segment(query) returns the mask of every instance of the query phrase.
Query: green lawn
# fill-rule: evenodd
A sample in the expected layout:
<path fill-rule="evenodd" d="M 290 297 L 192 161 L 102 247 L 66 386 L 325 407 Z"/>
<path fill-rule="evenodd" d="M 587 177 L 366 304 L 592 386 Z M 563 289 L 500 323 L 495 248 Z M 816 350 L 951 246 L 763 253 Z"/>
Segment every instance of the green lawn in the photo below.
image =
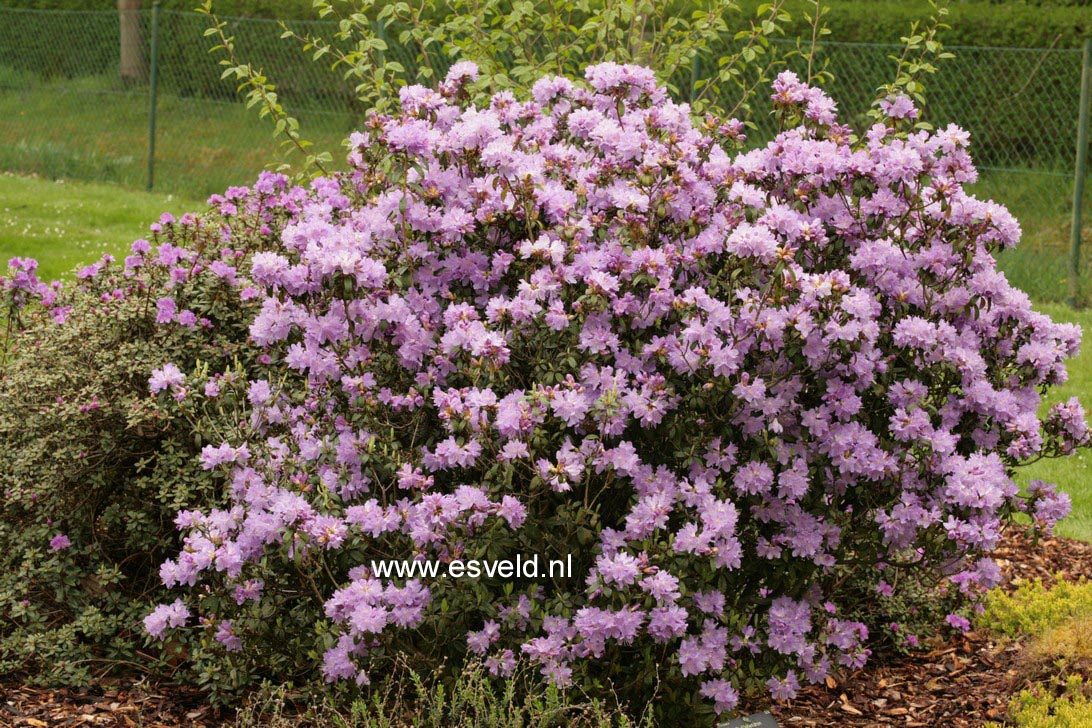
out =
<path fill-rule="evenodd" d="M 32 257 L 40 262 L 40 277 L 47 280 L 69 275 L 77 265 L 93 261 L 106 251 L 119 257 L 127 252 L 132 241 L 147 234 L 149 224 L 156 221 L 164 211 L 180 214 L 187 211 L 203 209 L 204 203 L 171 195 L 128 191 L 114 185 L 45 180 L 4 174 L 0 176 L 0 266 L 6 267 L 7 260 L 14 256 Z"/>
<path fill-rule="evenodd" d="M 113 185 L 75 182 L 60 182 L 4 174 L 0 179 L 0 263 L 16 255 L 39 259 L 41 275 L 46 279 L 67 275 L 79 264 L 90 262 L 105 252 L 123 256 L 133 240 L 144 235 L 149 225 L 165 210 L 175 214 L 204 208 L 201 201 L 168 195 L 129 191 Z M 1074 503 L 1074 514 L 1059 526 L 1060 534 L 1092 541 L 1092 486 L 1088 483 L 1092 472 L 1092 454 L 1084 453 L 1067 459 L 1043 461 L 1020 471 L 1017 480 L 1023 487 L 1032 478 L 1055 482 L 1071 495 Z M 1064 386 L 1052 391 L 1043 411 L 1055 402 L 1077 395 L 1092 403 L 1092 345 L 1091 341 L 1070 365 L 1070 381 Z M 1079 323 L 1092 339 L 1092 310 L 1075 311 L 1057 303 L 1042 303 L 1038 308 L 1056 319 Z"/>
<path fill-rule="evenodd" d="M 0 64 L 0 169 L 57 178 L 112 182 L 134 189 L 144 189 L 147 180 L 148 100 L 143 93 L 118 89 L 116 80 L 91 77 L 62 82 L 22 83 Z M 165 92 L 159 99 L 157 119 L 155 189 L 202 198 L 233 185 L 249 184 L 267 164 L 284 160 L 284 152 L 269 120 L 258 118 L 257 111 L 242 104 L 180 97 Z M 350 115 L 313 112 L 298 112 L 304 137 L 341 159 L 341 143 L 355 126 Z"/>

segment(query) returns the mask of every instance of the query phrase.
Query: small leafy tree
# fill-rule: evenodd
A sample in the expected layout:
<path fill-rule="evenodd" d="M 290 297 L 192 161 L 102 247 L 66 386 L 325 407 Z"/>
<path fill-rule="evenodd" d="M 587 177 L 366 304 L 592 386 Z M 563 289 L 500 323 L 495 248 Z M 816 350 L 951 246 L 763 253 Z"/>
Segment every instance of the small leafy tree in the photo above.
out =
<path fill-rule="evenodd" d="M 818 3 L 809 19 L 815 25 L 811 46 L 780 54 L 772 43 L 790 19 L 783 0 L 759 6 L 751 19 L 731 0 L 662 3 L 649 0 L 552 0 L 544 5 L 526 0 L 402 0 L 390 3 L 373 0 L 314 0 L 319 17 L 337 20 L 337 31 L 330 37 L 298 33 L 282 22 L 283 38 L 294 40 L 317 62 L 324 62 L 350 82 L 363 106 L 381 113 L 395 109 L 400 90 L 415 83 L 433 84 L 454 62 L 473 61 L 480 73 L 469 93 L 479 103 L 502 91 L 526 92 L 543 74 L 578 75 L 588 66 L 601 62 L 638 63 L 658 69 L 659 80 L 675 96 L 689 101 L 696 118 L 708 113 L 722 117 L 747 116 L 755 90 L 768 85 L 771 72 L 788 55 L 815 52 L 815 44 L 825 35 Z M 212 0 L 206 0 L 201 9 L 213 22 L 207 33 L 218 40 L 214 50 L 223 52 L 224 77 L 234 79 L 261 115 L 271 117 L 288 147 L 302 153 L 303 169 L 321 171 L 333 161 L 328 149 L 316 152 L 300 133 L 300 124 L 279 101 L 274 83 L 255 64 L 238 59 L 227 24 L 214 16 Z M 416 64 L 409 67 L 387 57 L 391 42 L 416 49 Z"/>
<path fill-rule="evenodd" d="M 297 42 L 301 50 L 345 79 L 363 108 L 383 113 L 395 109 L 400 90 L 414 84 L 434 84 L 454 62 L 471 61 L 480 69 L 475 82 L 467 91 L 473 101 L 483 104 L 498 91 L 525 92 L 545 73 L 576 77 L 587 67 L 600 62 L 637 63 L 654 69 L 660 82 L 676 100 L 687 102 L 696 121 L 710 115 L 723 119 L 739 118 L 749 127 L 759 91 L 767 87 L 775 69 L 790 63 L 798 67 L 806 83 L 821 84 L 830 78 L 821 46 L 830 33 L 825 21 L 829 9 L 819 0 L 808 0 L 800 12 L 809 33 L 790 44 L 781 38 L 792 19 L 783 0 L 760 4 L 749 17 L 733 0 L 678 0 L 662 3 L 651 0 L 550 0 L 544 3 L 504 0 L 313 0 L 317 15 L 338 23 L 332 36 L 296 32 L 282 21 L 282 38 Z M 206 33 L 218 40 L 213 50 L 223 52 L 223 77 L 234 79 L 250 104 L 274 121 L 274 134 L 284 137 L 284 147 L 298 155 L 303 173 L 326 174 L 335 159 L 330 150 L 319 150 L 303 135 L 298 119 L 280 102 L 275 83 L 254 62 L 239 59 L 227 23 L 215 17 L 212 0 L 205 0 L 200 9 L 213 23 Z M 948 9 L 931 1 L 932 12 L 925 22 L 915 21 L 903 39 L 903 53 L 891 57 L 895 67 L 891 82 L 878 89 L 873 118 L 883 116 L 879 106 L 888 97 L 906 96 L 925 108 L 925 77 L 937 71 L 936 62 L 952 57 L 939 41 Z M 416 50 L 414 63 L 408 65 L 390 57 L 391 44 Z M 915 119 L 922 129 L 929 127 L 923 119 Z"/>

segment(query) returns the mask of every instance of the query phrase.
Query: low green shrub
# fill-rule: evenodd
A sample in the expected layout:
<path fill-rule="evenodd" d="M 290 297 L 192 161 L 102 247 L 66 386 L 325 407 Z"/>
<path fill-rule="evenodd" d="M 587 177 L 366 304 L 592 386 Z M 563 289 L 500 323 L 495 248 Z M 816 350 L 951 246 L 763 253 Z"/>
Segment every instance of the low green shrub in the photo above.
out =
<path fill-rule="evenodd" d="M 495 680 L 481 661 L 471 661 L 452 680 L 439 671 L 423 675 L 401 662 L 369 696 L 355 700 L 347 708 L 323 697 L 303 696 L 307 702 L 300 706 L 291 691 L 282 686 L 267 684 L 262 686 L 232 722 L 232 728 L 302 728 L 307 725 L 340 728 L 393 728 L 410 725 L 420 728 L 445 728 L 449 726 L 474 726 L 478 728 L 651 728 L 654 724 L 649 713 L 634 719 L 621 707 L 569 692 L 563 692 L 541 680 L 525 662 L 503 683 Z"/>
<path fill-rule="evenodd" d="M 945 35 L 945 43 L 951 45 L 1035 48 L 1068 48 L 1079 47 L 1083 38 L 1092 33 L 1092 14 L 1088 7 L 1064 6 L 1057 4 L 1041 6 L 1020 2 L 959 2 L 949 3 L 951 28 Z M 911 22 L 929 14 L 928 0 L 857 2 L 850 0 L 834 0 L 829 5 L 828 22 L 836 38 L 849 42 L 897 43 Z M 798 0 L 789 4 L 790 11 L 803 3 Z M 798 32 L 798 27 L 787 28 L 790 37 Z"/>
<path fill-rule="evenodd" d="M 843 601 L 852 606 L 848 613 L 849 617 L 866 625 L 869 632 L 871 649 L 878 654 L 908 654 L 920 649 L 927 649 L 926 638 L 936 633 L 939 625 L 944 625 L 950 614 L 967 620 L 972 610 L 965 596 L 936 574 L 911 573 L 889 568 L 848 568 L 843 572 L 847 577 L 841 591 Z"/>
<path fill-rule="evenodd" d="M 1060 690 L 1053 690 L 1043 686 L 1021 691 L 1011 702 L 1008 725 L 1017 728 L 1088 728 L 1092 714 L 1092 685 L 1077 676 L 1072 676 L 1059 686 Z M 988 728 L 1001 728 L 996 724 L 989 724 Z"/>
<path fill-rule="evenodd" d="M 0 468 L 4 475 L 0 508 L 0 674 L 21 673 L 35 682 L 84 683 L 99 670 L 125 663 L 154 668 L 140 651 L 146 640 L 138 628 L 147 604 L 162 596 L 158 564 L 179 546 L 174 520 L 178 511 L 220 504 L 222 487 L 194 459 L 204 443 L 221 438 L 230 422 L 218 411 L 206 411 L 200 420 L 168 415 L 148 393 L 148 373 L 167 356 L 176 356 L 183 366 L 245 373 L 257 369 L 259 355 L 242 346 L 254 307 L 241 298 L 248 252 L 267 247 L 286 214 L 269 212 L 268 200 L 285 196 L 285 178 L 263 177 L 266 194 L 237 189 L 206 216 L 165 217 L 152 227 L 151 241 L 138 240 L 123 267 L 108 257 L 80 272 L 70 290 L 37 282 L 33 260 L 13 259 L 11 276 L 0 279 L 0 291 L 6 300 L 8 340 L 0 373 Z"/>
<path fill-rule="evenodd" d="M 218 0 L 218 11 L 226 15 L 266 18 L 284 18 L 313 17 L 310 0 Z M 45 10 L 96 11 L 112 11 L 117 6 L 113 3 L 105 3 L 101 0 L 7 0 L 4 7 Z M 162 0 L 161 6 L 164 10 L 183 11 L 193 11 L 198 4 L 198 0 Z M 146 0 L 144 9 L 151 9 L 152 0 Z"/>
<path fill-rule="evenodd" d="M 1092 614 L 1092 582 L 1074 583 L 1059 579 L 1055 585 L 1049 588 L 1038 580 L 1021 584 L 1011 595 L 996 589 L 990 593 L 985 603 L 985 610 L 979 620 L 981 626 L 1011 637 L 1028 636 L 1037 637 L 1071 619 Z"/>
<path fill-rule="evenodd" d="M 988 597 L 979 624 L 1009 638 L 1024 638 L 1023 655 L 1028 677 L 1036 681 L 1034 688 L 1022 690 L 1009 704 L 1009 724 L 1021 728 L 1086 728 L 1092 713 L 1092 624 L 1092 582 L 1073 583 L 1060 579 L 1049 589 L 1039 580 L 1022 584 L 1010 595 L 995 589 Z"/>

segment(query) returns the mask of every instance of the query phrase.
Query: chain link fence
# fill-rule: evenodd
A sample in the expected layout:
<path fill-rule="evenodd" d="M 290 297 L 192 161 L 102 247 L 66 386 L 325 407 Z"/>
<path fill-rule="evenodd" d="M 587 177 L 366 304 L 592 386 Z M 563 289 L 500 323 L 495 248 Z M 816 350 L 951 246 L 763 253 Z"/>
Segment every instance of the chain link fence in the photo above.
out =
<path fill-rule="evenodd" d="M 140 188 L 148 181 L 151 107 L 147 80 L 150 64 L 153 10 L 137 11 L 123 19 L 117 11 L 93 12 L 0 9 L 0 170 L 36 173 L 44 176 L 104 181 Z M 939 73 L 928 79 L 928 119 L 937 126 L 955 122 L 971 132 L 973 155 L 982 173 L 975 192 L 1008 204 L 1024 225 L 1024 244 L 1004 262 L 1013 282 L 1041 297 L 1064 299 L 1066 282 L 1066 251 L 1072 207 L 1082 64 L 1080 50 L 954 47 L 955 59 L 944 62 Z M 157 28 L 154 179 L 157 189 L 198 198 L 247 181 L 281 155 L 270 124 L 242 103 L 209 50 L 214 41 L 203 36 L 210 20 L 194 13 L 161 11 Z M 280 40 L 281 29 L 274 20 L 229 19 L 228 33 L 234 36 L 238 57 L 259 66 L 276 85 L 283 104 L 301 123 L 305 137 L 340 157 L 340 144 L 367 114 L 347 82 L 311 59 L 291 41 Z M 899 45 L 827 43 L 819 51 L 834 77 L 827 89 L 838 103 L 843 121 L 862 125 L 877 87 L 891 80 Z M 761 143 L 775 133 L 762 94 L 753 115 L 752 143 Z M 316 21 L 291 21 L 293 31 L 331 37 L 335 24 Z M 122 59 L 119 39 L 125 22 L 139 43 L 138 52 Z M 416 65 L 415 54 L 391 42 L 388 56 L 409 68 Z M 714 60 L 702 61 L 702 68 L 715 69 Z"/>
<path fill-rule="evenodd" d="M 140 188 L 147 182 L 151 113 L 148 82 L 153 13 L 147 10 L 132 13 L 141 47 L 135 63 L 119 69 L 120 14 L 116 11 L 80 12 L 0 9 L 0 169 L 38 173 L 47 176 L 112 182 Z M 204 37 L 210 19 L 199 14 L 161 11 L 157 33 L 157 89 L 154 175 L 157 189 L 199 198 L 249 180 L 280 155 L 271 124 L 241 102 L 232 83 L 222 81 L 218 57 L 209 54 L 213 39 Z M 230 23 L 240 57 L 261 66 L 276 82 L 283 101 L 301 120 L 309 137 L 335 152 L 364 112 L 354 104 L 350 86 L 314 63 L 287 42 L 279 41 L 280 29 L 274 20 L 241 20 Z"/>

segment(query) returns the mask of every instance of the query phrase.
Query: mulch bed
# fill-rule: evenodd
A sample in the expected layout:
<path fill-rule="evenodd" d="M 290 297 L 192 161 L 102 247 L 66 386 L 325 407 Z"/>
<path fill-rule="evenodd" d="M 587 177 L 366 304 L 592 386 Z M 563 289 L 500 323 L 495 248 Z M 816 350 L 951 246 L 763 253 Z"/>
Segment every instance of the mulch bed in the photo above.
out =
<path fill-rule="evenodd" d="M 773 709 L 779 725 L 811 727 L 936 726 L 963 728 L 1003 719 L 1011 696 L 1026 686 L 1027 678 L 1019 668 L 1019 646 L 998 644 L 982 633 L 972 632 L 962 636 L 929 642 L 929 651 L 869 664 L 868 668 L 807 689 L 791 704 Z M 125 681 L 79 690 L 33 688 L 11 683 L 0 684 L 0 726 L 15 728 L 59 728 L 95 726 L 134 728 L 211 728 L 224 722 L 194 691 Z M 1008 535 L 994 557 L 1002 567 L 1006 588 L 1018 580 L 1042 579 L 1051 584 L 1058 575 L 1067 580 L 1092 579 L 1092 544 L 1068 539 L 1045 539 L 1034 545 L 1019 534 Z"/>
<path fill-rule="evenodd" d="M 940 726 L 966 728 L 1005 719 L 1010 698 L 1028 685 L 1027 670 L 1021 670 L 1019 645 L 1000 645 L 984 633 L 972 632 L 962 636 L 930 642 L 930 651 L 870 664 L 864 669 L 822 686 L 812 686 L 791 704 L 775 711 L 780 726 Z M 1051 585 L 1058 575 L 1068 581 L 1092 578 L 1092 544 L 1069 539 L 1045 539 L 1034 545 L 1020 534 L 1010 534 L 993 556 L 1002 568 L 1004 588 L 1012 588 L 1014 582 L 1040 579 Z"/>
<path fill-rule="evenodd" d="M 122 727 L 129 728 L 210 728 L 224 724 L 198 692 L 179 688 L 121 681 L 115 686 L 100 685 L 83 689 L 44 689 L 12 684 L 0 684 L 0 726 L 16 728 Z"/>

